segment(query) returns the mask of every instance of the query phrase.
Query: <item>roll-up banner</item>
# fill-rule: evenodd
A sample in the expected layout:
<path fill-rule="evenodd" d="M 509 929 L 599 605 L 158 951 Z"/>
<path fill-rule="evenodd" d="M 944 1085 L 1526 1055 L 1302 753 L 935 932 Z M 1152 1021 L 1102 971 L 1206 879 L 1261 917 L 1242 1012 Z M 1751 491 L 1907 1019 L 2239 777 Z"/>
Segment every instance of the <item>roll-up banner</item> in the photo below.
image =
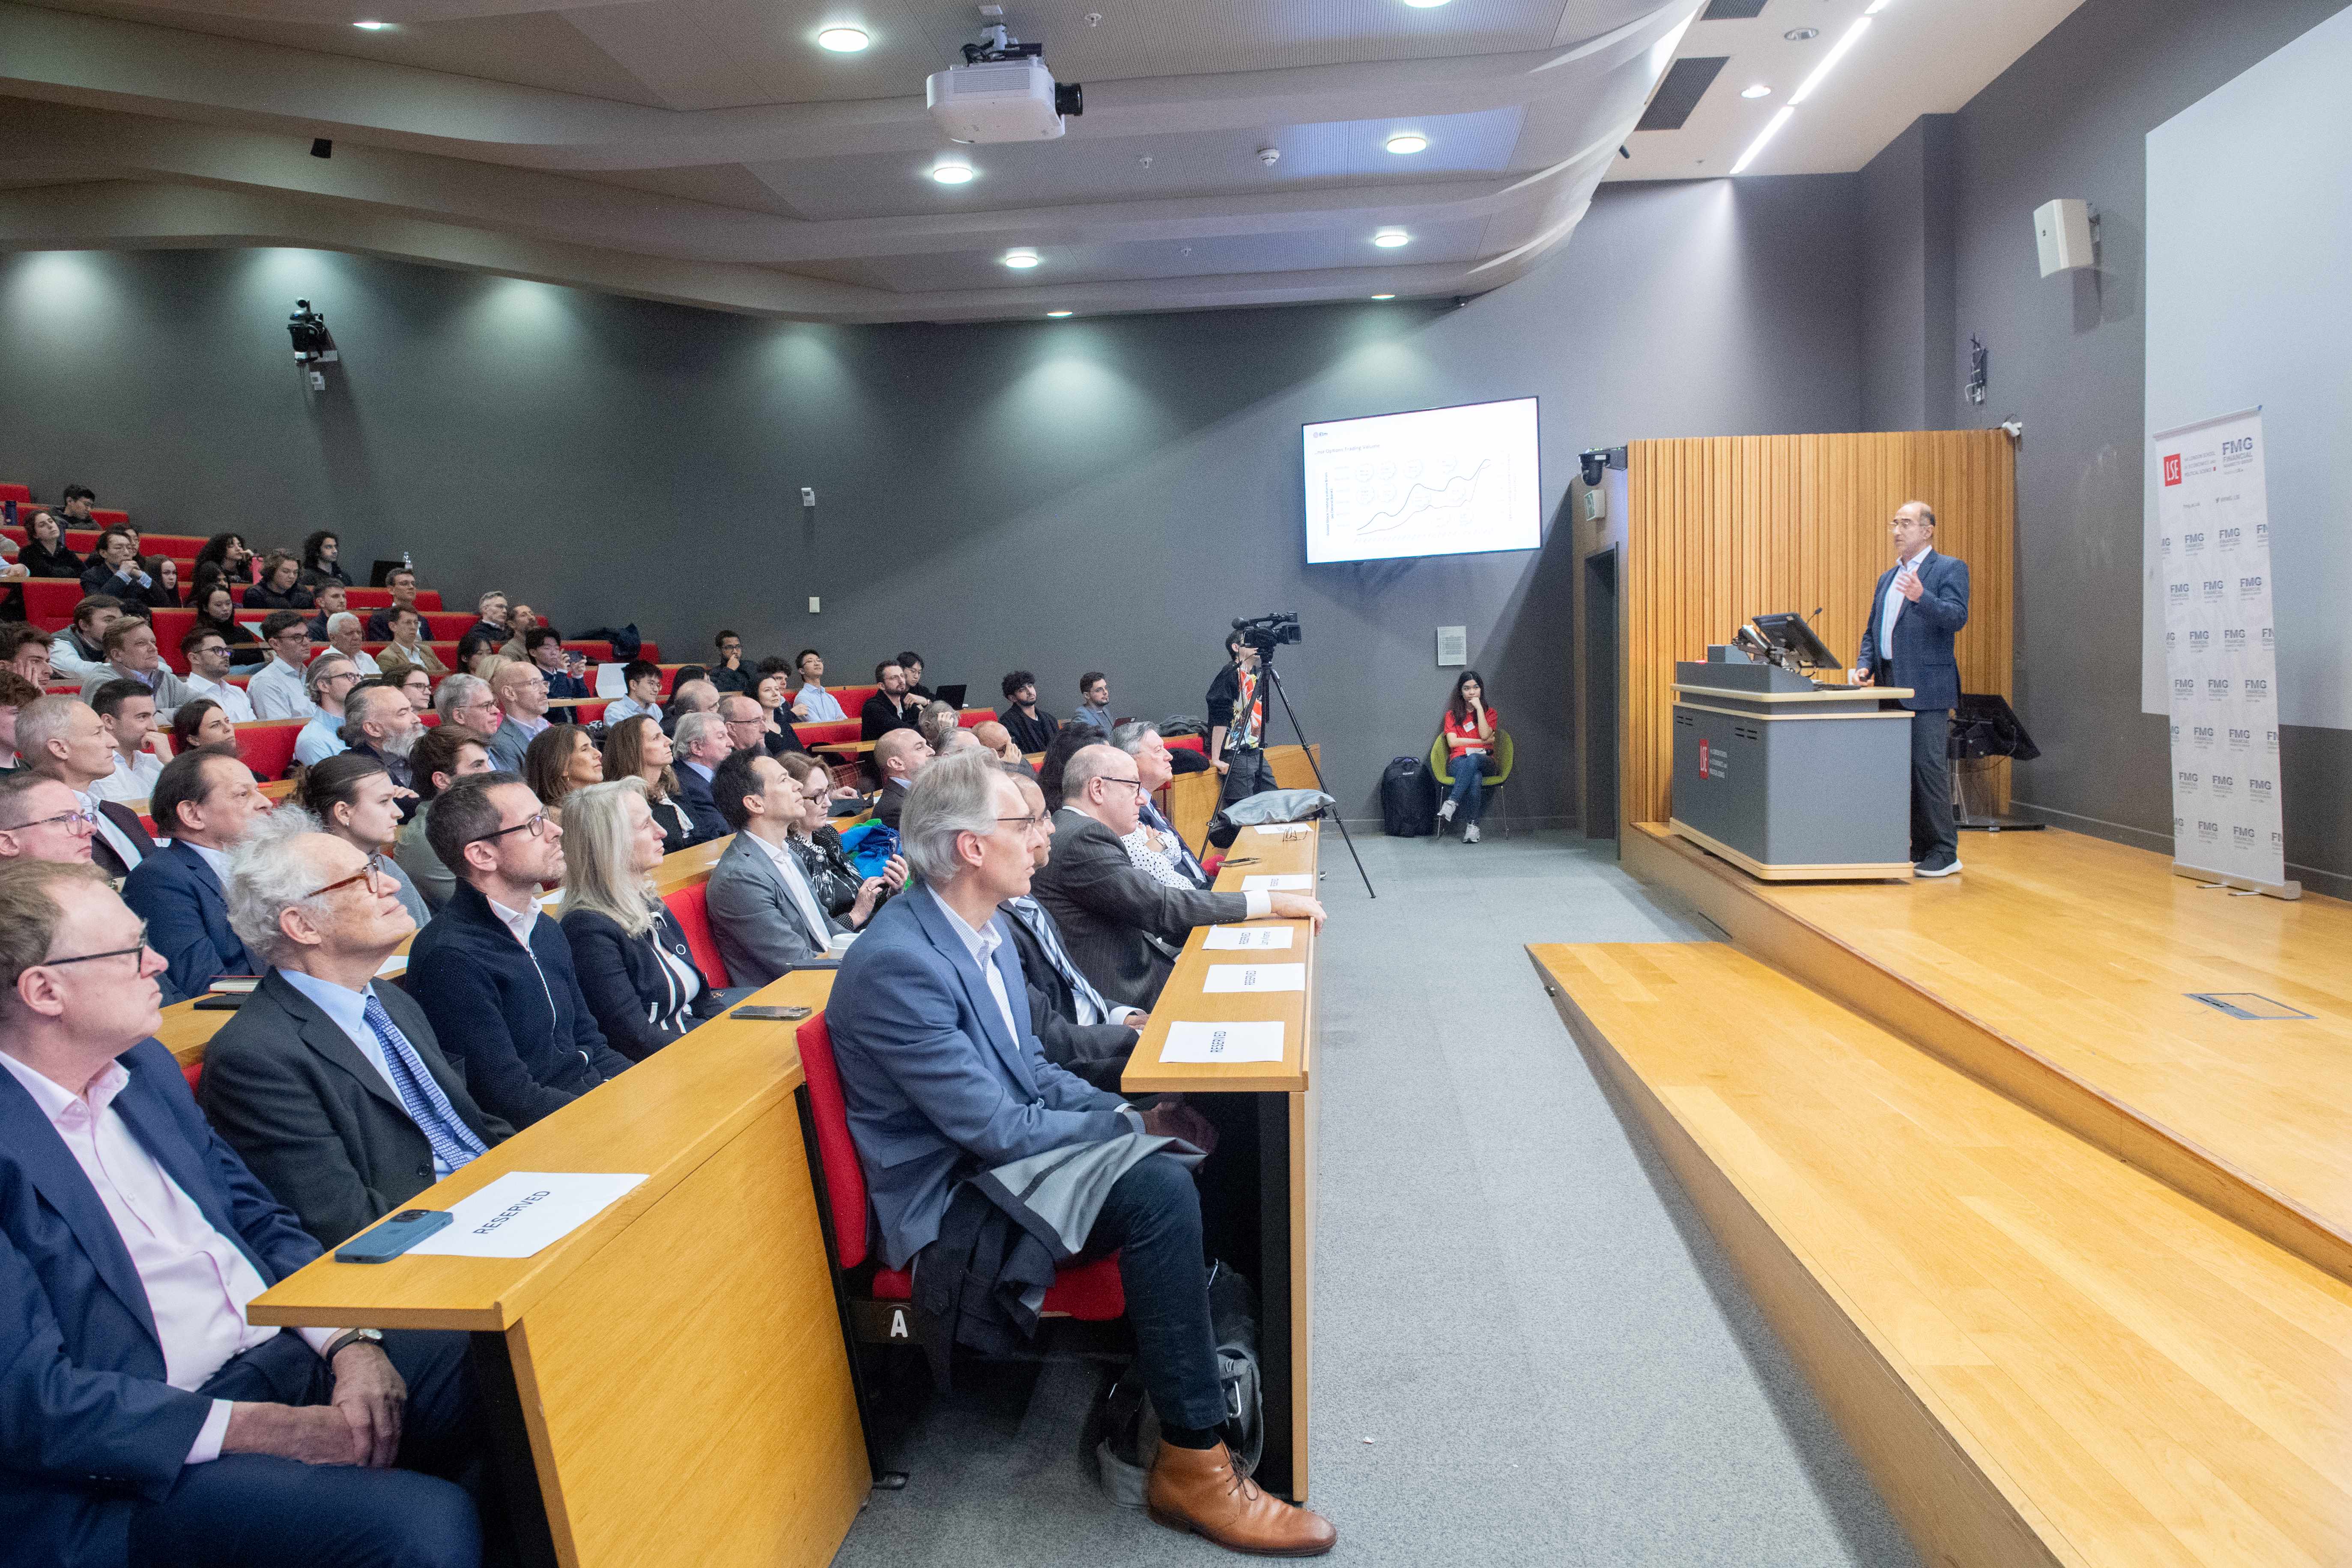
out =
<path fill-rule="evenodd" d="M 2159 552 L 2164 579 L 2175 838 L 2175 873 L 2292 900 L 2301 889 L 2284 874 L 2273 584 L 2261 410 L 2257 407 L 2150 436 L 2150 461 L 2156 467 Z"/>

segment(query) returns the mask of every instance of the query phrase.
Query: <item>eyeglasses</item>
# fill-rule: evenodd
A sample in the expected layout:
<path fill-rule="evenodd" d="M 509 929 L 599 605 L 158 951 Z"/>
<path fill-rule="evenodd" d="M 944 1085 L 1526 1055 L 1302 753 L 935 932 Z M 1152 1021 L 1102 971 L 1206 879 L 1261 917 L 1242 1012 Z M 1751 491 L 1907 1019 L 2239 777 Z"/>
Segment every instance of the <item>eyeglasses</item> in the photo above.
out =
<path fill-rule="evenodd" d="M 541 837 L 549 824 L 547 815 L 542 811 L 523 822 L 484 834 L 465 841 L 466 844 L 492 840 L 518 832 L 528 832 L 533 838 Z"/>
<path fill-rule="evenodd" d="M 1043 827 L 1048 820 L 1049 814 L 1042 808 L 1037 814 L 996 817 L 997 822 L 1020 824 L 1029 830 L 1034 831 Z"/>
<path fill-rule="evenodd" d="M 63 814 L 45 818 L 32 820 L 7 827 L 0 827 L 0 832 L 22 833 L 37 828 L 79 822 L 94 832 L 100 819 L 96 810 L 78 808 Z"/>
<path fill-rule="evenodd" d="M 1097 781 L 1108 784 L 1121 784 L 1132 787 L 1139 797 L 1150 793 L 1141 784 L 1139 778 L 1127 778 L 1106 775 L 1097 775 Z"/>
<path fill-rule="evenodd" d="M 380 851 L 371 854 L 360 871 L 314 890 L 305 896 L 305 902 L 358 883 L 365 883 L 373 888 L 375 879 L 385 875 L 383 871 L 384 855 Z"/>
<path fill-rule="evenodd" d="M 56 967 L 128 955 L 143 955 L 147 950 L 146 941 L 148 923 L 142 921 L 139 927 L 138 940 L 135 945 L 121 949 L 56 959 L 47 959 L 33 967 Z"/>

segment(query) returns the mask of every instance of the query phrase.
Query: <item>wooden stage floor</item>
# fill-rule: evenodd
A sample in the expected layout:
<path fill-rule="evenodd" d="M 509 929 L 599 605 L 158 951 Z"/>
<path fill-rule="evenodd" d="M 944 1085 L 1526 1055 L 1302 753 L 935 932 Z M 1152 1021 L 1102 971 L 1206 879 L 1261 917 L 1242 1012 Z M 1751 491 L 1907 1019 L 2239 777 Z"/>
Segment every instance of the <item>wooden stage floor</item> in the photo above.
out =
<path fill-rule="evenodd" d="M 1897 1032 L 2101 1147 L 2336 1275 L 2352 1281 L 2352 904 L 2315 896 L 2292 902 L 2210 889 L 2170 874 L 2167 858 L 2063 831 L 1963 836 L 1960 876 L 1906 883 L 1764 884 L 1679 839 L 1659 823 L 1630 828 L 1622 847 L 1627 870 L 1686 896 L 1748 951 Z M 2192 998 L 2191 993 L 2252 993 L 2311 1017 L 2242 1020 Z"/>

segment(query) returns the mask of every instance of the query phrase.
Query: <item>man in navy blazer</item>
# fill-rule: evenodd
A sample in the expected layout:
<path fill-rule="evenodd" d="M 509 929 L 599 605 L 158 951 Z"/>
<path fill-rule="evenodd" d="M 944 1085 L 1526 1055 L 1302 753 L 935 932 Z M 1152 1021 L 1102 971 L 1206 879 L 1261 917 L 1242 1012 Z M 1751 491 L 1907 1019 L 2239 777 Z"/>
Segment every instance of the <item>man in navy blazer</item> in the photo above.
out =
<path fill-rule="evenodd" d="M 714 712 L 688 712 L 678 719 L 673 743 L 677 761 L 677 797 L 688 815 L 693 832 L 689 846 L 726 836 L 730 829 L 713 795 L 712 782 L 719 765 L 734 748 L 724 721 Z"/>
<path fill-rule="evenodd" d="M 88 1568 L 165 1564 L 301 1568 L 328 1563 L 473 1568 L 481 1559 L 481 1528 L 473 1500 L 448 1478 L 473 1472 L 481 1460 L 461 1334 L 252 1327 L 244 1310 L 254 1296 L 317 1257 L 320 1248 L 204 1121 L 173 1055 L 156 1040 L 163 960 L 139 939 L 140 921 L 90 865 L 18 860 L 0 868 L 0 1536 L 7 1561 Z"/>
<path fill-rule="evenodd" d="M 215 975 L 257 975 L 258 970 L 228 920 L 224 878 L 229 853 L 271 805 L 245 763 L 233 754 L 198 748 L 174 758 L 163 768 L 151 794 L 150 812 L 169 845 L 133 868 L 123 885 L 123 899 L 148 924 L 148 942 L 169 964 L 163 984 L 167 1004 L 204 994 Z"/>
<path fill-rule="evenodd" d="M 511 773 L 494 772 L 462 778 L 436 797 L 426 826 L 431 848 L 457 877 L 452 897 L 412 942 L 404 988 L 421 1007 L 440 1046 L 457 1064 L 479 1110 L 514 1128 L 528 1127 L 632 1065 L 606 1042 L 579 986 L 568 942 L 558 924 L 537 907 L 541 888 L 560 885 L 562 878 L 562 832 L 521 780 Z"/>
<path fill-rule="evenodd" d="M 1966 563 L 1934 552 L 1935 515 L 1926 502 L 1911 501 L 1897 510 L 1889 525 L 1897 563 L 1879 578 L 1871 601 L 1853 674 L 1856 684 L 1912 688 L 1913 695 L 1899 703 L 1912 711 L 1911 847 L 1916 875 L 1941 878 L 1961 870 L 1951 801 L 1948 753 L 1949 712 L 1960 695 L 1953 638 L 1969 619 L 1969 575 Z"/>
<path fill-rule="evenodd" d="M 973 747 L 932 762 L 910 792 L 902 818 L 905 851 L 922 884 L 881 909 L 848 951 L 828 1000 L 827 1017 L 849 1123 L 866 1176 L 886 1261 L 903 1269 L 937 1238 L 955 1186 L 966 1172 L 1145 1131 L 1213 1149 L 1214 1135 L 1200 1114 L 1177 1103 L 1140 1112 L 1046 1060 L 1032 1025 L 1023 971 L 998 904 L 1027 892 L 1037 843 L 1047 827 L 992 756 Z M 1163 1427 L 1147 1492 L 1153 1518 L 1240 1550 L 1299 1556 L 1328 1551 L 1337 1534 L 1322 1517 L 1269 1497 L 1234 1472 L 1217 1431 L 1225 1415 L 1209 1311 L 1199 1197 L 1188 1169 L 1164 1152 L 1152 1152 L 1113 1184 L 1085 1241 L 1089 1254 L 1117 1252 L 1139 1368 Z"/>

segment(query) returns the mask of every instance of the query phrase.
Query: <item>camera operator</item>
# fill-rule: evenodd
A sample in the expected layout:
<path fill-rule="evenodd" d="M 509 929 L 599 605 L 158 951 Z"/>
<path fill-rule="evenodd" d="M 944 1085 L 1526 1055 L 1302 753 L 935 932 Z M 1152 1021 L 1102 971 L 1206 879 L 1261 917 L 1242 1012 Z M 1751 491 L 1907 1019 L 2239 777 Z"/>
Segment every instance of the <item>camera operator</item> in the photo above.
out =
<path fill-rule="evenodd" d="M 1260 676 L 1260 650 L 1238 629 L 1225 639 L 1230 662 L 1217 674 L 1204 698 L 1211 731 L 1208 749 L 1213 769 L 1223 776 L 1219 806 L 1275 787 L 1263 749 L 1266 700 Z"/>

